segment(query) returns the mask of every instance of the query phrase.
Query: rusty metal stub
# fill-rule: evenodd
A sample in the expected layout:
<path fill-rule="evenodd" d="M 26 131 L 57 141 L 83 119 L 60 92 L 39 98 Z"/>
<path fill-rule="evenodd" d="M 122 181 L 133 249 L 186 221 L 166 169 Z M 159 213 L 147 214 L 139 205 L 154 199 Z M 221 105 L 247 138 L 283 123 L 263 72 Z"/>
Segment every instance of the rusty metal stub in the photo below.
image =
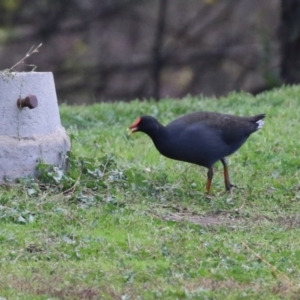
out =
<path fill-rule="evenodd" d="M 20 108 L 28 107 L 29 109 L 33 109 L 38 106 L 38 101 L 36 96 L 31 94 L 24 98 L 19 98 L 17 101 L 17 106 Z"/>

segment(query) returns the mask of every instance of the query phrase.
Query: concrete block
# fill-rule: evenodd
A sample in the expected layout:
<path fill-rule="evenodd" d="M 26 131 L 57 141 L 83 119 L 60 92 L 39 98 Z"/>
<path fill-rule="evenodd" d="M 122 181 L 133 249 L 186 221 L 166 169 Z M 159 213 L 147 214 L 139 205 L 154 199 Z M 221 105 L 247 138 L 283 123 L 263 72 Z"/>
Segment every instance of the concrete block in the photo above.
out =
<path fill-rule="evenodd" d="M 65 130 L 61 125 L 54 80 L 51 72 L 20 72 L 20 73 L 0 72 L 0 183 L 5 181 L 7 177 L 14 180 L 20 177 L 29 176 L 36 176 L 36 165 L 41 161 L 64 168 L 66 164 L 66 154 L 70 150 L 71 146 L 70 140 Z M 35 95 L 38 102 L 37 107 L 30 109 L 27 107 L 22 108 L 18 107 L 17 102 L 18 98 L 25 98 L 29 95 Z"/>

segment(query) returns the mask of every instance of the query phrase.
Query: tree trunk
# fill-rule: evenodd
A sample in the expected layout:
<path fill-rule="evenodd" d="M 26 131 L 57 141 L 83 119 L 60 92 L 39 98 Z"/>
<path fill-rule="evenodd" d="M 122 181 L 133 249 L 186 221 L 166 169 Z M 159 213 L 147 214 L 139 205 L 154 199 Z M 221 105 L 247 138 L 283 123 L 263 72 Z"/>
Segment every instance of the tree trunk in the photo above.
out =
<path fill-rule="evenodd" d="M 157 102 L 160 98 L 161 80 L 160 76 L 162 68 L 163 68 L 162 53 L 162 49 L 164 40 L 164 36 L 166 23 L 167 1 L 168 0 L 159 0 L 158 16 L 155 33 L 153 49 L 152 57 L 153 61 L 152 75 L 153 79 L 153 97 Z"/>
<path fill-rule="evenodd" d="M 284 83 L 292 84 L 296 83 L 300 83 L 300 0 L 281 0 L 281 24 L 279 30 L 279 36 L 281 47 L 281 78 Z"/>

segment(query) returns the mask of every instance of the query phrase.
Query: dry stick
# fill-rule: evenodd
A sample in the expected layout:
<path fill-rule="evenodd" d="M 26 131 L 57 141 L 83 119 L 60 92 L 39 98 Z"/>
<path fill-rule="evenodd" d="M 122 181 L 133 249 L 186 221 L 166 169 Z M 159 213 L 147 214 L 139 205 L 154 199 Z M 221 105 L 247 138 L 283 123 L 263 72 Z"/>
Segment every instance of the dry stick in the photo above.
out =
<path fill-rule="evenodd" d="M 271 268 L 271 269 L 278 278 L 281 278 L 282 281 L 285 281 L 285 283 L 294 288 L 299 288 L 299 286 L 295 285 L 295 283 L 284 273 L 280 271 L 274 266 L 271 264 L 264 258 L 255 252 L 244 242 L 242 242 L 243 246 L 248 250 L 257 258 L 267 265 L 267 266 Z"/>
<path fill-rule="evenodd" d="M 73 193 L 77 186 L 80 182 L 81 177 L 82 173 L 80 173 L 76 181 L 72 187 L 62 192 L 63 195 L 65 195 L 69 193 Z"/>
<path fill-rule="evenodd" d="M 148 206 L 148 212 L 149 210 L 151 214 L 157 218 L 161 220 L 165 220 L 165 217 L 161 214 L 154 212 L 154 211 L 150 205 L 146 203 L 147 208 Z"/>
<path fill-rule="evenodd" d="M 35 49 L 34 46 L 32 46 L 26 55 L 19 61 L 9 69 L 9 71 L 13 71 L 15 67 L 19 65 L 19 64 L 23 64 L 25 63 L 25 59 L 26 59 L 32 55 L 34 53 L 35 53 L 39 52 L 39 48 L 43 45 L 41 44 L 43 43 L 39 44 Z"/>

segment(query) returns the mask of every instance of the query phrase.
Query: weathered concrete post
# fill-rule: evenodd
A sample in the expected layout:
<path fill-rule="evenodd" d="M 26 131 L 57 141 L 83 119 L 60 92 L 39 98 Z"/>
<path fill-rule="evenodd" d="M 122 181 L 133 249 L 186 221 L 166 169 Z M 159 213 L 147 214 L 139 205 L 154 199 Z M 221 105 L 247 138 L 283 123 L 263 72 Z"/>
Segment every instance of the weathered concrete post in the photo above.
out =
<path fill-rule="evenodd" d="M 61 124 L 54 81 L 53 76 L 51 72 L 45 72 L 13 73 L 12 72 L 0 72 L 0 184 L 9 179 L 14 180 L 21 177 L 36 175 L 36 166 L 41 161 L 45 163 L 55 165 L 64 168 L 66 161 L 66 154 L 70 149 L 71 146 L 69 138 Z"/>

